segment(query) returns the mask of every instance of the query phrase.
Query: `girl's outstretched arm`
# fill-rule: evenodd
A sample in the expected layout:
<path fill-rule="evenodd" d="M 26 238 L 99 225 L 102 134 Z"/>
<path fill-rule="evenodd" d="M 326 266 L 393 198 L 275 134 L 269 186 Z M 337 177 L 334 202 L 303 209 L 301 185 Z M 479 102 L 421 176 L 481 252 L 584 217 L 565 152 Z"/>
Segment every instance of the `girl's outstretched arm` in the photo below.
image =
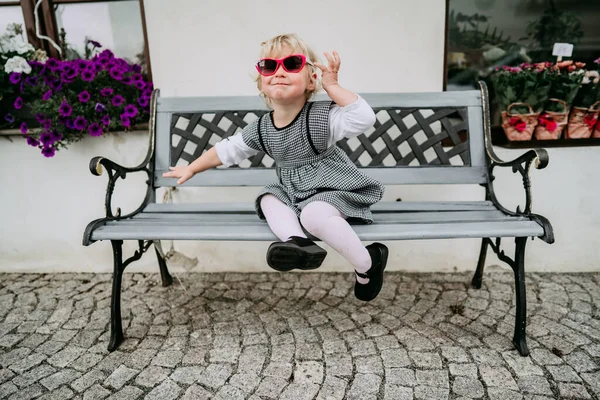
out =
<path fill-rule="evenodd" d="M 186 166 L 174 167 L 169 167 L 170 171 L 163 173 L 162 177 L 173 178 L 178 178 L 177 184 L 182 184 L 198 173 L 222 165 L 222 163 L 217 154 L 215 147 L 214 147 L 203 153 L 203 154 L 190 164 Z"/>

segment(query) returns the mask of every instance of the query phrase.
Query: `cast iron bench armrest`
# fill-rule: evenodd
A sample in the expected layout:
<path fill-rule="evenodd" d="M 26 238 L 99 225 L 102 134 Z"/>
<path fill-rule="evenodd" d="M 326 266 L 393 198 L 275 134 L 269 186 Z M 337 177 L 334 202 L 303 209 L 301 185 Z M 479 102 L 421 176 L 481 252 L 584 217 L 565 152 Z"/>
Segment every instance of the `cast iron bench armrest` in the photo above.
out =
<path fill-rule="evenodd" d="M 540 238 L 548 243 L 554 243 L 554 236 L 552 227 L 550 223 L 545 217 L 532 213 L 532 200 L 530 171 L 532 164 L 538 169 L 544 169 L 548 164 L 549 160 L 549 156 L 546 150 L 542 149 L 533 149 L 528 151 L 516 158 L 510 161 L 504 161 L 495 153 L 492 145 L 491 134 L 489 123 L 489 105 L 487 97 L 487 89 L 484 82 L 480 82 L 483 100 L 485 147 L 489 160 L 488 169 L 489 181 L 488 185 L 489 191 L 488 196 L 498 209 L 508 215 L 522 217 L 526 217 L 536 221 L 543 227 L 545 234 Z M 522 177 L 525 193 L 525 204 L 523 210 L 518 205 L 516 211 L 511 211 L 502 205 L 496 197 L 493 183 L 495 179 L 493 173 L 495 167 L 510 167 L 514 173 L 520 173 Z"/>

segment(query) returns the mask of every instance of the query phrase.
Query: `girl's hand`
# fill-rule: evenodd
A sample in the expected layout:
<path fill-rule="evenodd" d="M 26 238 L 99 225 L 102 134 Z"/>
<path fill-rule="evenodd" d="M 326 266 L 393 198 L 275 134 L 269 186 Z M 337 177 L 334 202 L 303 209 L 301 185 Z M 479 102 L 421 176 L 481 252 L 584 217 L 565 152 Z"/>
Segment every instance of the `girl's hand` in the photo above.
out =
<path fill-rule="evenodd" d="M 338 73 L 340 66 L 341 61 L 338 53 L 334 50 L 332 55 L 326 52 L 324 54 L 328 61 L 328 67 L 318 63 L 315 63 L 315 66 L 319 68 L 322 72 L 322 85 L 324 90 L 327 91 L 329 87 L 338 86 Z"/>
<path fill-rule="evenodd" d="M 179 167 L 169 167 L 170 172 L 166 172 L 161 176 L 168 178 L 178 178 L 177 184 L 182 184 L 196 174 L 187 166 L 181 166 Z"/>

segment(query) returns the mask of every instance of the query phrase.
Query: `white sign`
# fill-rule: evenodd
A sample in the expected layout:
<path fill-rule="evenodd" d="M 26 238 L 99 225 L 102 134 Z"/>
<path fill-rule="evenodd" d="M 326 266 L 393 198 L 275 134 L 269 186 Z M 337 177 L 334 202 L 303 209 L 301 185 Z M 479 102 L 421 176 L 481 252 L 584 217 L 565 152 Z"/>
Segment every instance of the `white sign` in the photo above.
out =
<path fill-rule="evenodd" d="M 554 56 L 563 57 L 561 56 L 567 57 L 571 57 L 573 50 L 574 46 L 573 44 L 565 43 L 555 43 L 553 48 L 553 52 L 552 55 Z"/>

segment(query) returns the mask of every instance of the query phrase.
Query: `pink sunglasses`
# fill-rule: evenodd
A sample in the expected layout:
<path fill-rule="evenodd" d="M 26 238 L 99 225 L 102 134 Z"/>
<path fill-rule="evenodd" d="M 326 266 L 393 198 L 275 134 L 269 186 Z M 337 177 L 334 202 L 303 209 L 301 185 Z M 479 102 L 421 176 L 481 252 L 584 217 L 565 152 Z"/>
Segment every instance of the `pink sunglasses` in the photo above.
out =
<path fill-rule="evenodd" d="M 297 73 L 301 71 L 306 64 L 313 65 L 313 64 L 306 60 L 305 56 L 301 54 L 294 54 L 281 59 L 263 58 L 256 64 L 256 68 L 259 73 L 264 76 L 270 76 L 275 74 L 279 67 L 281 65 L 286 72 L 291 73 Z"/>

